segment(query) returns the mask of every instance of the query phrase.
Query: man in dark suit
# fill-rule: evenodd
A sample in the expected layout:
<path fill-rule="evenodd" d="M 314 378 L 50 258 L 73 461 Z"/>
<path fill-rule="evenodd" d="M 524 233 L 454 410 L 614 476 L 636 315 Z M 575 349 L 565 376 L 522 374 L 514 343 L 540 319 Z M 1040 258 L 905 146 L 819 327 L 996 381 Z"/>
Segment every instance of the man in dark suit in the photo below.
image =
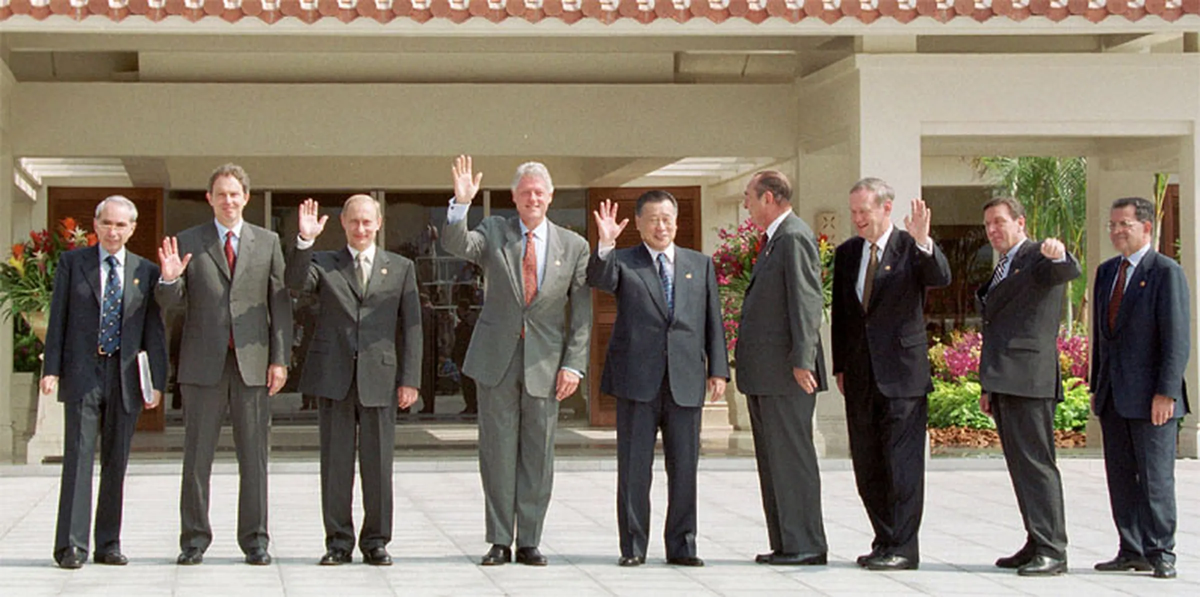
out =
<path fill-rule="evenodd" d="M 58 389 L 58 400 L 64 404 L 65 438 L 56 535 L 53 555 L 60 568 L 79 569 L 87 559 L 92 502 L 92 475 L 97 434 L 101 437 L 101 477 L 96 512 L 94 561 L 99 564 L 124 565 L 128 562 L 120 548 L 124 480 L 132 438 L 144 401 L 137 359 L 139 351 L 147 352 L 153 387 L 149 409 L 159 406 L 166 377 L 167 358 L 164 325 L 153 293 L 159 277 L 158 266 L 126 250 L 125 245 L 135 231 L 138 213 L 131 200 L 119 195 L 106 198 L 96 207 L 94 226 L 100 245 L 64 252 L 57 267 L 45 345 L 41 392 L 48 395 Z"/>
<path fill-rule="evenodd" d="M 318 396 L 320 448 L 321 498 L 327 549 L 319 564 L 336 565 L 350 562 L 355 540 L 352 513 L 356 443 L 361 477 L 364 519 L 357 543 L 366 564 L 389 565 L 393 562 L 386 548 L 392 537 L 393 496 L 392 477 L 397 408 L 409 407 L 418 399 L 422 350 L 421 311 L 413 261 L 378 248 L 374 242 L 383 219 L 378 201 L 367 195 L 353 195 L 345 202 L 340 218 L 348 246 L 340 250 L 313 252 L 313 244 L 322 231 L 329 216 L 320 216 L 317 202 L 309 198 L 299 208 L 299 236 L 290 254 L 285 275 L 289 289 L 318 296 L 320 314 L 299 383 L 300 392 Z"/>
<path fill-rule="evenodd" d="M 551 222 L 545 214 L 553 198 L 553 184 L 545 165 L 532 161 L 519 166 L 511 186 L 518 217 L 506 219 L 496 216 L 484 219 L 474 230 L 467 231 L 466 216 L 483 174 L 473 174 L 470 156 L 458 156 L 452 169 L 455 189 L 442 238 L 443 246 L 455 255 L 478 264 L 483 269 L 487 288 L 483 307 L 466 356 L 463 372 L 478 382 L 480 468 L 486 503 L 486 540 L 493 545 L 482 559 L 481 565 L 500 565 L 512 560 L 511 546 L 515 538 L 518 563 L 540 566 L 548 564 L 538 547 L 552 489 L 554 442 L 559 402 L 574 394 L 586 369 L 591 325 L 591 291 L 586 285 L 586 270 L 589 253 L 587 241 L 575 233 Z"/>
<path fill-rule="evenodd" d="M 616 296 L 618 310 L 601 380 L 601 390 L 617 398 L 618 521 L 622 566 L 636 566 L 645 562 L 650 521 L 650 495 L 656 438 L 661 427 L 668 482 L 668 505 L 664 536 L 668 564 L 702 567 L 703 561 L 696 554 L 696 483 L 702 410 L 706 388 L 713 400 L 723 395 L 729 371 L 715 270 L 710 257 L 675 245 L 678 203 L 667 191 L 648 191 L 637 199 L 635 220 L 643 243 L 633 247 L 613 250 L 629 219 L 616 223 L 617 205 L 605 200 L 595 214 L 598 233 L 598 251 L 588 260 L 588 284 Z"/>
<path fill-rule="evenodd" d="M 988 240 L 999 258 L 990 281 L 979 288 L 977 296 L 983 324 L 980 362 L 981 410 L 994 417 L 1027 535 L 1026 543 L 1016 554 L 996 560 L 997 567 L 1019 570 L 1021 576 L 1050 576 L 1067 572 L 1065 516 L 1061 476 L 1057 467 L 1053 429 L 1055 407 L 1064 397 L 1056 339 L 1061 321 L 1065 284 L 1080 275 L 1079 262 L 1065 250 L 1063 243 L 1051 237 L 1037 244 L 1026 237 L 1023 206 L 1014 199 L 1003 197 L 990 200 L 983 209 Z"/>
<path fill-rule="evenodd" d="M 1117 199 L 1112 205 L 1108 227 L 1111 242 L 1120 255 L 1102 263 L 1097 269 L 1093 301 L 1091 379 L 1094 411 L 1101 421 L 1107 481 L 1113 517 L 1119 534 L 1119 549 L 1115 559 L 1095 564 L 1096 571 L 1152 570 L 1155 578 L 1176 578 L 1174 544 L 1176 517 L 1174 473 L 1179 418 L 1190 412 L 1183 378 L 1190 353 L 1190 301 L 1187 281 L 1179 264 L 1153 250 L 1154 205 L 1143 197 Z"/>
<path fill-rule="evenodd" d="M 874 532 L 870 553 L 858 558 L 859 565 L 871 570 L 917 569 L 919 562 L 919 531 L 923 507 L 928 392 L 932 391 L 924 311 L 926 289 L 947 286 L 951 280 L 949 262 L 929 236 L 931 213 L 923 201 L 914 198 L 904 231 L 895 229 L 890 218 L 894 197 L 891 187 L 878 178 L 865 178 L 852 187 L 849 200 L 851 220 L 858 235 L 836 249 L 833 287 L 832 328 L 833 372 L 845 399 L 849 442 L 858 490 Z"/>
<path fill-rule="evenodd" d="M 279 238 L 275 233 L 244 221 L 241 215 L 249 199 L 249 180 L 242 167 L 228 163 L 211 173 L 207 196 L 216 220 L 182 231 L 177 238 L 165 238 L 159 252 L 162 280 L 155 293 L 163 308 L 180 312 L 183 318 L 178 375 L 183 401 L 185 431 L 183 471 L 180 504 L 181 524 L 179 565 L 199 565 L 213 538 L 208 515 L 211 468 L 225 412 L 230 412 L 239 467 L 238 543 L 249 565 L 269 565 L 267 515 L 267 469 L 271 412 L 269 396 L 276 394 L 286 382 L 291 346 L 292 315 L 290 298 L 284 282 L 284 263 Z"/>
<path fill-rule="evenodd" d="M 747 396 L 771 552 L 757 555 L 756 562 L 774 565 L 826 565 L 827 545 L 821 512 L 820 479 L 812 425 L 816 393 L 826 389 L 824 358 L 819 336 L 823 306 L 819 253 L 816 240 L 809 226 L 792 212 L 790 182 L 781 172 L 765 171 L 755 173 L 745 188 L 744 206 L 755 224 L 767 232 L 743 304 L 735 355 L 738 389 Z"/>

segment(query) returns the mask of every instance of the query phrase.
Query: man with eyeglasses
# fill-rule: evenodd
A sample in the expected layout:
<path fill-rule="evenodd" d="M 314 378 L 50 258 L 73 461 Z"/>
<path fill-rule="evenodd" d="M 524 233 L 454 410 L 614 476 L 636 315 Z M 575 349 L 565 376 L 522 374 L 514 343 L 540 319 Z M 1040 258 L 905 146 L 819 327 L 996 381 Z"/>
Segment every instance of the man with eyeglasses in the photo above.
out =
<path fill-rule="evenodd" d="M 1094 564 L 1097 571 L 1152 571 L 1154 578 L 1176 578 L 1174 540 L 1176 521 L 1174 473 L 1178 419 L 1190 412 L 1183 377 L 1189 357 L 1189 290 L 1181 266 L 1152 249 L 1155 206 L 1140 196 L 1114 200 L 1107 225 L 1112 246 L 1121 254 L 1099 265 L 1093 292 L 1091 382 L 1093 411 L 1100 418 L 1110 503 L 1119 538 L 1119 553 L 1111 560 Z"/>

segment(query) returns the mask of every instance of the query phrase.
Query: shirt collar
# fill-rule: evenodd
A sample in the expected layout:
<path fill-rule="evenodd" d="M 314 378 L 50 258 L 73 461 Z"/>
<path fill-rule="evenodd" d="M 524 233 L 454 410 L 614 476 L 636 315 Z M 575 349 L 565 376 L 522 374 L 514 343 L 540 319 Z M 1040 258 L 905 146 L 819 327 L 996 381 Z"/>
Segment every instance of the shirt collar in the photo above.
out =
<path fill-rule="evenodd" d="M 115 254 L 111 254 L 106 251 L 103 246 L 97 245 L 99 249 L 100 261 L 102 264 L 106 262 L 108 256 L 112 255 L 116 257 L 118 266 L 122 266 L 125 264 L 126 254 L 126 250 L 124 246 Z"/>
<path fill-rule="evenodd" d="M 533 229 L 534 237 L 542 240 L 546 240 L 547 236 L 546 236 L 548 228 L 548 219 L 544 218 L 538 226 Z M 522 236 L 525 236 L 530 230 L 525 224 L 525 223 L 518 218 L 519 223 Z"/>
<path fill-rule="evenodd" d="M 874 243 L 879 249 L 881 255 L 883 250 L 887 245 L 895 227 L 890 223 L 885 231 Z M 864 239 L 865 243 L 865 250 L 869 251 L 871 241 Z"/>
<path fill-rule="evenodd" d="M 657 262 L 657 258 L 660 253 L 665 254 L 668 262 L 674 265 L 675 261 L 675 246 L 673 242 L 664 250 L 660 251 L 655 250 L 645 243 L 643 244 L 647 250 L 648 250 L 653 261 Z"/>
<path fill-rule="evenodd" d="M 1147 241 L 1146 245 L 1125 259 L 1130 262 L 1130 266 L 1136 269 L 1136 268 L 1149 252 L 1151 247 L 1151 243 Z"/>
<path fill-rule="evenodd" d="M 1007 259 L 1010 265 L 1017 253 L 1023 245 L 1023 244 L 1029 240 L 1027 239 L 1023 239 L 1017 243 L 1006 253 Z"/>
<path fill-rule="evenodd" d="M 772 238 L 784 220 L 792 213 L 790 209 L 782 214 L 767 227 L 766 232 L 769 241 Z"/>
<path fill-rule="evenodd" d="M 214 218 L 214 222 L 216 226 L 219 238 L 223 241 L 225 239 L 227 231 L 232 231 L 235 238 L 240 240 L 242 229 L 245 221 L 241 218 L 233 227 L 227 228 Z"/>
<path fill-rule="evenodd" d="M 366 255 L 367 263 L 373 263 L 375 258 L 376 250 L 376 246 L 373 242 L 368 248 L 361 252 Z M 359 251 L 348 245 L 346 245 L 353 259 L 357 261 Z"/>

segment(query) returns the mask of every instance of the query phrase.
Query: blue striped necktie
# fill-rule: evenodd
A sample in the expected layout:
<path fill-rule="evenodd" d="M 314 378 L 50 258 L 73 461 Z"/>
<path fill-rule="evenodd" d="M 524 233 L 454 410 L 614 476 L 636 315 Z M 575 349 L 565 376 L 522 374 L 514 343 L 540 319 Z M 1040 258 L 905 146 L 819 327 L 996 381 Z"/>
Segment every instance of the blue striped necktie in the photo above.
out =
<path fill-rule="evenodd" d="M 120 347 L 120 341 L 122 306 L 122 289 L 118 269 L 119 265 L 115 257 L 110 255 L 105 259 L 108 266 L 108 274 L 103 297 L 102 310 L 98 349 L 101 354 L 111 355 Z"/>
<path fill-rule="evenodd" d="M 667 261 L 665 253 L 661 253 L 657 256 L 658 268 L 658 272 L 661 280 L 665 295 L 669 316 L 673 319 L 674 307 L 673 281 L 667 266 Z"/>

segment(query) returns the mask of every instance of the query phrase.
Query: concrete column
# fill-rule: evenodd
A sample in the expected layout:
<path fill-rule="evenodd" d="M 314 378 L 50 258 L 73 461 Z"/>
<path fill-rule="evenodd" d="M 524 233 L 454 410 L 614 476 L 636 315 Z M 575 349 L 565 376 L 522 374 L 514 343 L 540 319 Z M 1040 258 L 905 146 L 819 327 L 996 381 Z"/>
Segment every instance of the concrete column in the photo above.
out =
<path fill-rule="evenodd" d="M 1192 388 L 1200 387 L 1200 379 L 1198 375 L 1196 354 L 1200 344 L 1196 317 L 1200 310 L 1199 291 L 1196 280 L 1200 280 L 1200 247 L 1197 243 L 1197 226 L 1200 222 L 1199 216 L 1197 185 L 1200 174 L 1200 148 L 1196 147 L 1200 141 L 1194 133 L 1180 138 L 1179 176 L 1180 186 L 1180 227 L 1181 263 L 1187 278 L 1191 283 L 1191 336 L 1192 355 L 1186 372 L 1185 381 Z M 1179 456 L 1196 459 L 1200 454 L 1200 427 L 1194 411 L 1184 419 L 1179 438 Z"/>
<path fill-rule="evenodd" d="M 11 90 L 15 83 L 13 77 L 6 64 L 0 61 L 0 258 L 7 259 L 12 242 L 12 210 L 14 186 L 12 182 L 12 159 L 9 120 Z M 14 445 L 12 403 L 12 359 L 13 355 L 12 336 L 12 322 L 5 318 L 0 324 L 0 462 L 8 462 L 12 460 Z"/>

